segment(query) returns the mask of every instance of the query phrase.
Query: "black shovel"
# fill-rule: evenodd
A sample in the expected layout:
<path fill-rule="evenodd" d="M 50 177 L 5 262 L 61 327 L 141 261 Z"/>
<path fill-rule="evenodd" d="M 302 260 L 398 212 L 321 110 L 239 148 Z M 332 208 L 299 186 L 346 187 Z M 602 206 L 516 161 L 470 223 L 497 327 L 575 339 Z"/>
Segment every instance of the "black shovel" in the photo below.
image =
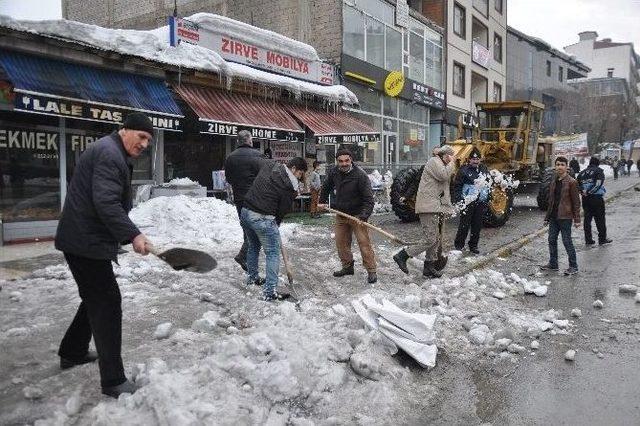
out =
<path fill-rule="evenodd" d="M 190 272 L 205 273 L 214 269 L 217 265 L 217 261 L 207 253 L 198 250 L 183 248 L 173 248 L 160 253 L 154 246 L 147 246 L 149 252 L 155 255 L 168 264 L 175 270 L 185 270 Z"/>

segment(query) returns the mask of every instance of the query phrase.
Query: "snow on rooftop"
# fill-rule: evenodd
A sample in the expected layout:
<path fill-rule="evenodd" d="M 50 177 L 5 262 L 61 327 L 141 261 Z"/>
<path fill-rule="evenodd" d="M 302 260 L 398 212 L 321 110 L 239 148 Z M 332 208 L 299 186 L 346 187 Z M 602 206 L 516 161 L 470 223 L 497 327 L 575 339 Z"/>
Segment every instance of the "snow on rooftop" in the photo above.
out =
<path fill-rule="evenodd" d="M 35 21 L 17 20 L 5 15 L 0 15 L 0 27 L 10 28 L 19 31 L 57 38 L 107 51 L 113 51 L 171 65 L 197 70 L 218 73 L 229 78 L 241 78 L 269 85 L 283 87 L 297 95 L 306 94 L 314 95 L 335 102 L 357 104 L 358 100 L 355 94 L 342 85 L 325 86 L 263 71 L 244 65 L 225 61 L 217 52 L 198 46 L 184 44 L 174 47 L 169 45 L 168 26 L 146 31 L 138 30 L 111 29 L 64 19 Z M 313 47 L 266 30 L 216 15 L 200 13 L 188 18 L 200 23 L 208 22 L 223 25 L 234 35 L 253 40 L 259 37 L 269 40 L 280 51 L 303 57 L 308 60 L 318 60 L 317 53 Z"/>

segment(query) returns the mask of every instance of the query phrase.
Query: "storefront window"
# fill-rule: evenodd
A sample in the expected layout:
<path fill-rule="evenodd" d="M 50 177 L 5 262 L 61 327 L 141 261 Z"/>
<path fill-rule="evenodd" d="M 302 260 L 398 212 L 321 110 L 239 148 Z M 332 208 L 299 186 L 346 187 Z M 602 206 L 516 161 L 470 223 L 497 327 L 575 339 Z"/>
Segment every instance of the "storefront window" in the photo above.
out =
<path fill-rule="evenodd" d="M 409 78 L 422 83 L 424 82 L 424 38 L 414 33 L 410 33 L 410 61 Z"/>
<path fill-rule="evenodd" d="M 391 70 L 395 70 L 400 71 L 402 68 L 402 36 L 401 32 L 395 30 L 390 27 L 386 27 L 386 69 Z"/>
<path fill-rule="evenodd" d="M 345 5 L 343 10 L 344 16 L 343 24 L 344 28 L 343 43 L 343 47 L 344 53 L 362 60 L 365 60 L 365 46 L 364 42 L 365 38 L 365 32 L 364 15 L 359 11 L 349 6 Z"/>
<path fill-rule="evenodd" d="M 405 100 L 400 100 L 400 119 L 424 124 L 428 122 L 428 108 Z"/>
<path fill-rule="evenodd" d="M 380 104 L 381 100 L 380 93 L 374 90 L 367 87 L 362 86 L 358 84 L 347 82 L 347 86 L 358 98 L 360 105 L 360 109 L 364 111 L 371 112 L 376 114 L 380 114 L 381 109 Z"/>
<path fill-rule="evenodd" d="M 59 216 L 61 203 L 60 183 L 59 130 L 57 118 L 30 114 L 3 112 L 0 121 L 0 212 L 4 222 L 36 221 L 57 220 Z"/>
<path fill-rule="evenodd" d="M 423 164 L 429 156 L 428 153 L 429 149 L 428 142 L 428 127 L 416 124 L 401 122 L 400 125 L 400 142 L 399 151 L 400 162 L 412 164 Z"/>
<path fill-rule="evenodd" d="M 385 54 L 384 56 L 385 44 L 384 36 L 385 34 L 385 26 L 380 22 L 370 18 L 368 18 L 366 24 L 366 61 L 383 69 L 385 64 Z"/>
<path fill-rule="evenodd" d="M 392 98 L 385 96 L 383 98 L 383 114 L 386 116 L 397 117 L 398 111 L 398 101 L 396 98 Z"/>

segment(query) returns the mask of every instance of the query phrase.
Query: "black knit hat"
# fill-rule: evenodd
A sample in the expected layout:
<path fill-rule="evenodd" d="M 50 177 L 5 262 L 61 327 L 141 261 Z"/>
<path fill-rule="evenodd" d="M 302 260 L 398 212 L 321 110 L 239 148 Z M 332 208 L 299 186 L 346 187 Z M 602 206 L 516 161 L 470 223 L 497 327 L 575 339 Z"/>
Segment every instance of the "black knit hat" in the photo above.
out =
<path fill-rule="evenodd" d="M 589 163 L 590 166 L 599 166 L 600 162 L 600 160 L 596 157 L 591 157 Z"/>
<path fill-rule="evenodd" d="M 482 156 L 481 153 L 477 147 L 474 147 L 471 152 L 469 156 L 470 159 L 481 159 Z"/>
<path fill-rule="evenodd" d="M 153 136 L 154 132 L 153 125 L 150 119 L 146 114 L 138 112 L 134 112 L 129 114 L 125 119 L 122 127 L 125 129 L 134 130 L 144 131 L 148 133 Z"/>

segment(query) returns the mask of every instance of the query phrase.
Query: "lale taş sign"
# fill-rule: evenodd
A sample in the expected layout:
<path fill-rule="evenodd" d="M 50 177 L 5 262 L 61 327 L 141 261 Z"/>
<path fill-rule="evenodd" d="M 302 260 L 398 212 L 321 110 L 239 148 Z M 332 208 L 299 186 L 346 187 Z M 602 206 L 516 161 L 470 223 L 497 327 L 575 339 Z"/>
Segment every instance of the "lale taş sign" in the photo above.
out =
<path fill-rule="evenodd" d="M 170 44 L 175 45 L 181 42 L 197 45 L 216 52 L 221 55 L 223 59 L 233 62 L 245 64 L 253 67 L 296 78 L 326 85 L 333 85 L 335 71 L 333 65 L 318 61 L 311 61 L 285 53 L 249 43 L 244 40 L 231 37 L 213 29 L 204 27 L 180 18 L 169 17 L 170 32 Z"/>

